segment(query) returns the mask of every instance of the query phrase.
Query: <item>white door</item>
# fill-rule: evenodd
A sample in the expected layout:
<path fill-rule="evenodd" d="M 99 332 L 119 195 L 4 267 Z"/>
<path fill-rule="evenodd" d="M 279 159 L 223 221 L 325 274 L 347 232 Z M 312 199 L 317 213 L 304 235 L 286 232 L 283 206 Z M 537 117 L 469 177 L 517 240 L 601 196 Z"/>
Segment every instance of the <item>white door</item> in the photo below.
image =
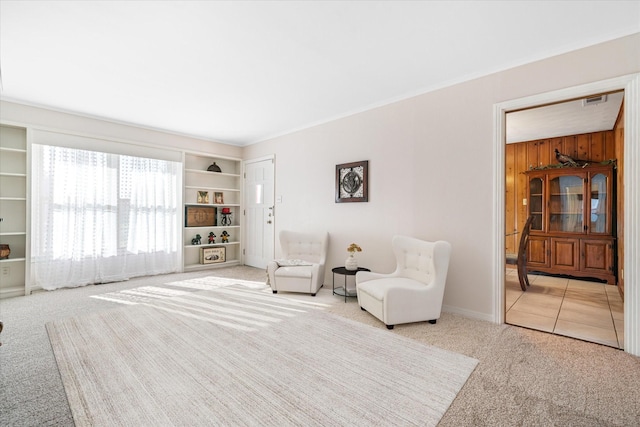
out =
<path fill-rule="evenodd" d="M 273 259 L 274 251 L 275 226 L 274 221 L 274 159 L 271 157 L 266 159 L 261 159 L 245 162 L 245 182 L 244 186 L 245 202 L 245 245 L 244 264 L 260 268 L 266 268 L 267 263 Z"/>

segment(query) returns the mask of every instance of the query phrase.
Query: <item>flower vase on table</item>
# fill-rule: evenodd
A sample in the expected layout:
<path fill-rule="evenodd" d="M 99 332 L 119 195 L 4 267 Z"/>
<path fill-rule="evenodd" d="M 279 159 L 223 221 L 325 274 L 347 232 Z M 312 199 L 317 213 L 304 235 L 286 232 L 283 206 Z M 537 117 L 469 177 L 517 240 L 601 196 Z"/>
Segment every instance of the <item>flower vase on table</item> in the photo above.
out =
<path fill-rule="evenodd" d="M 358 265 L 357 260 L 354 254 L 350 254 L 345 261 L 345 268 L 348 270 L 356 270 L 358 269 Z"/>
<path fill-rule="evenodd" d="M 363 250 L 357 244 L 353 243 L 346 249 L 349 253 L 349 257 L 345 260 L 345 269 L 348 270 L 353 271 L 358 270 L 358 264 L 355 255 L 356 252 L 360 252 Z"/>

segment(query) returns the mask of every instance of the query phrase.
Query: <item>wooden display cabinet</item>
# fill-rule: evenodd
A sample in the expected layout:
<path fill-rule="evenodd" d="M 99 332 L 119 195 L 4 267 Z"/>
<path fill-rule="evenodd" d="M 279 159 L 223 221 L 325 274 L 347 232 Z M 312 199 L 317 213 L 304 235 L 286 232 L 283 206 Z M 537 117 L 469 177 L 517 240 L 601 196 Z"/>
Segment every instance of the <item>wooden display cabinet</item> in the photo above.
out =
<path fill-rule="evenodd" d="M 612 164 L 604 165 L 599 164 L 582 167 L 562 167 L 527 171 L 528 185 L 528 214 L 534 217 L 531 227 L 527 261 L 528 270 L 581 277 L 589 277 L 605 280 L 610 284 L 616 284 L 615 230 L 614 193 L 614 177 Z"/>

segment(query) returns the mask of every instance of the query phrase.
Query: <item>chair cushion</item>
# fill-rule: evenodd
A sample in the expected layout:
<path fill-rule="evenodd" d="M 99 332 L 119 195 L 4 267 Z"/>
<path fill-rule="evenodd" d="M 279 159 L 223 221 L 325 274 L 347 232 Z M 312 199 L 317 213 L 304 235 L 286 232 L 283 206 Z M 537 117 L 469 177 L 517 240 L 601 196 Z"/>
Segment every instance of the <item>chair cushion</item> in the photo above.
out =
<path fill-rule="evenodd" d="M 416 290 L 426 288 L 423 283 L 408 278 L 400 277 L 377 279 L 360 283 L 356 286 L 360 292 L 366 293 L 377 300 L 382 301 L 384 297 L 385 293 L 388 288 L 395 288 L 414 289 Z"/>
<path fill-rule="evenodd" d="M 311 264 L 306 266 L 297 266 L 281 267 L 275 270 L 275 277 L 287 277 L 308 278 L 310 279 L 312 275 L 312 268 Z"/>

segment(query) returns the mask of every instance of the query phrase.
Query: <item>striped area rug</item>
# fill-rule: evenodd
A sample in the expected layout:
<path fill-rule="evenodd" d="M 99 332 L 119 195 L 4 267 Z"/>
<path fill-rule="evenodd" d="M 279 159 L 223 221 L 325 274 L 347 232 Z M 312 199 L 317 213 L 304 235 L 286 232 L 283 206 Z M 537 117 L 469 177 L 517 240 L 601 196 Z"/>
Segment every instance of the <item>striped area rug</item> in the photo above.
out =
<path fill-rule="evenodd" d="M 324 312 L 323 305 L 285 298 L 241 285 L 168 295 L 158 289 L 156 297 L 140 295 L 136 303 L 86 316 L 48 323 L 47 328 L 76 426 L 171 426 L 175 425 L 204 426 L 316 426 L 377 425 L 428 426 L 437 424 L 477 364 L 475 359 L 415 342 L 382 329 L 374 328 Z"/>

